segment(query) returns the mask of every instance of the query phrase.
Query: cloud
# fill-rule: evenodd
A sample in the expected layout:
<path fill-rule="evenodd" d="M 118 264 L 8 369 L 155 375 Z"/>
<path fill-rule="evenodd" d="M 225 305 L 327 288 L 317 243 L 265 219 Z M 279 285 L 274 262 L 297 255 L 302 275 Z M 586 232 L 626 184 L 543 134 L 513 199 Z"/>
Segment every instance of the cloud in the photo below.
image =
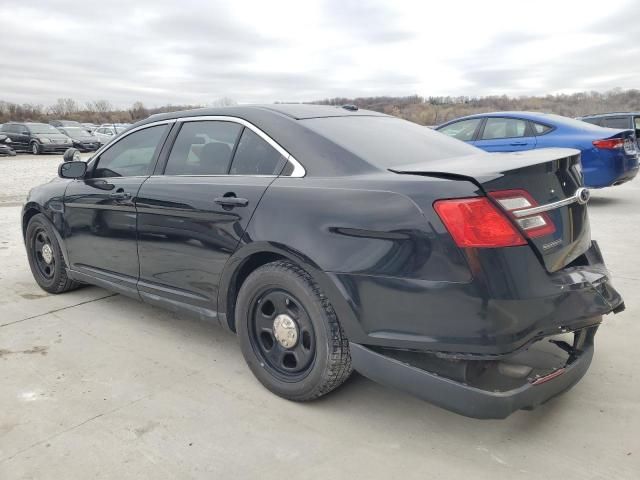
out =
<path fill-rule="evenodd" d="M 0 59 L 0 100 L 49 104 L 61 97 L 71 97 L 81 102 L 103 98 L 118 106 L 127 106 L 138 100 L 150 105 L 190 103 L 204 105 L 219 97 L 229 97 L 241 102 L 308 101 L 335 96 L 396 95 L 433 95 L 540 94 L 579 90 L 637 86 L 640 75 L 636 60 L 640 44 L 640 31 L 637 27 L 640 5 L 628 0 L 610 0 L 604 11 L 596 1 L 538 0 L 534 9 L 496 0 L 444 2 L 327 0 L 217 1 L 212 2 L 153 0 L 95 2 L 72 0 L 27 2 L 4 0 L 1 6 L 3 50 Z"/>

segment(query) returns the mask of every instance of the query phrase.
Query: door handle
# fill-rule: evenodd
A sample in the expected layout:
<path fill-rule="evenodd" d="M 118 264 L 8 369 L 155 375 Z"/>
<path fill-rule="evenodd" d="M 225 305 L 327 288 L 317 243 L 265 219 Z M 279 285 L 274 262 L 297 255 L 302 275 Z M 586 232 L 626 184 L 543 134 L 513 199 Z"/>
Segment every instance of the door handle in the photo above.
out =
<path fill-rule="evenodd" d="M 514 146 L 524 146 L 528 144 L 528 142 L 513 142 L 509 145 Z"/>
<path fill-rule="evenodd" d="M 131 193 L 127 192 L 126 193 L 123 189 L 119 189 L 109 194 L 110 198 L 118 200 L 127 200 L 131 199 Z"/>
<path fill-rule="evenodd" d="M 249 203 L 248 199 L 235 197 L 236 196 L 224 196 L 222 197 L 218 197 L 214 199 L 214 203 L 215 203 L 224 207 L 246 207 Z"/>

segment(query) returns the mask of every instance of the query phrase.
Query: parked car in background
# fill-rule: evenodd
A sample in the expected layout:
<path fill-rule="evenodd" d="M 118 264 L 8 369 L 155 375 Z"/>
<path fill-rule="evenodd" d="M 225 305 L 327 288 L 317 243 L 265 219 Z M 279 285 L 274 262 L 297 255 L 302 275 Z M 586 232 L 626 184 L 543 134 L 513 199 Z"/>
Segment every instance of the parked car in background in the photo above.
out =
<path fill-rule="evenodd" d="M 122 125 L 114 124 L 102 124 L 93 131 L 93 135 L 100 140 L 101 143 L 104 144 L 108 142 L 114 138 L 118 134 L 124 131 L 127 127 Z"/>
<path fill-rule="evenodd" d="M 598 245 L 591 238 L 587 208 L 589 193 L 583 186 L 577 149 L 550 149 L 494 155 L 413 123 L 379 113 L 330 106 L 282 104 L 195 110 L 155 115 L 131 127 L 95 153 L 88 162 L 76 161 L 76 149 L 65 152 L 58 179 L 32 189 L 24 206 L 21 224 L 31 270 L 39 286 L 56 295 L 88 282 L 149 303 L 215 322 L 236 333 L 246 362 L 260 382 L 277 395 L 296 401 L 313 400 L 341 386 L 353 369 L 377 381 L 404 390 L 456 412 L 479 418 L 504 418 L 517 409 L 535 407 L 573 386 L 586 372 L 593 356 L 595 335 L 604 314 L 624 310 L 624 301 L 612 285 Z"/>
<path fill-rule="evenodd" d="M 3 124 L 1 133 L 6 135 L 10 138 L 12 148 L 17 151 L 28 151 L 34 154 L 58 152 L 56 153 L 61 153 L 73 146 L 73 140 L 50 124 L 30 122 L 10 122 Z"/>
<path fill-rule="evenodd" d="M 83 125 L 79 122 L 78 121 L 66 120 L 51 120 L 48 124 L 52 125 L 57 128 L 60 127 L 71 127 L 82 128 L 84 129 Z"/>
<path fill-rule="evenodd" d="M 57 127 L 59 131 L 71 138 L 73 141 L 73 147 L 83 152 L 89 152 L 97 150 L 102 144 L 97 137 L 88 132 L 86 129 L 72 126 L 70 127 Z"/>
<path fill-rule="evenodd" d="M 438 131 L 452 137 L 466 142 L 490 152 L 513 152 L 552 147 L 566 147 L 580 150 L 585 185 L 594 188 L 598 188 L 621 184 L 634 178 L 638 172 L 638 151 L 634 132 L 631 128 L 621 129 L 605 128 L 562 116 L 535 112 L 495 112 L 469 116 L 452 120 L 437 127 Z"/>
<path fill-rule="evenodd" d="M 11 147 L 11 140 L 5 133 L 0 133 L 0 156 L 15 156 L 16 154 L 15 150 Z M 1 124 L 0 129 L 1 131 Z"/>
<path fill-rule="evenodd" d="M 589 115 L 576 118 L 579 120 L 603 127 L 621 129 L 633 129 L 640 147 L 640 112 L 620 112 L 618 113 L 608 113 Z"/>
<path fill-rule="evenodd" d="M 88 132 L 93 133 L 93 132 L 97 127 L 98 129 L 98 125 L 91 123 L 82 123 L 82 125 Z"/>

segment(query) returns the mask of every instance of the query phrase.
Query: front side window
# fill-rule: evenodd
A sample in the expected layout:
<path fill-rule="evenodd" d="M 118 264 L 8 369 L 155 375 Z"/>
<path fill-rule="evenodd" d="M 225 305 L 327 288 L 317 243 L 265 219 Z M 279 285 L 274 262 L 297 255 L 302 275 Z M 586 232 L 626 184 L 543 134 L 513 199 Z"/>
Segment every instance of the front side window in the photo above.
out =
<path fill-rule="evenodd" d="M 184 123 L 181 128 L 172 148 L 165 170 L 165 175 L 225 175 L 228 171 L 234 146 L 240 133 L 242 126 L 232 122 L 216 121 L 195 121 Z"/>
<path fill-rule="evenodd" d="M 93 173 L 93 178 L 139 176 L 149 175 L 153 167 L 152 162 L 159 150 L 168 125 L 157 125 L 133 133 L 123 138 L 101 154 L 98 160 Z"/>
<path fill-rule="evenodd" d="M 473 119 L 465 120 L 448 125 L 437 131 L 462 141 L 471 141 L 478 126 L 482 120 L 481 118 L 475 118 Z"/>
<path fill-rule="evenodd" d="M 280 153 L 254 132 L 248 128 L 245 128 L 240 139 L 233 161 L 230 172 L 233 175 L 277 175 L 282 168 L 286 160 Z"/>
<path fill-rule="evenodd" d="M 487 119 L 481 139 L 486 140 L 505 138 L 524 137 L 526 130 L 526 123 L 524 120 L 508 118 L 498 118 L 492 117 Z"/>

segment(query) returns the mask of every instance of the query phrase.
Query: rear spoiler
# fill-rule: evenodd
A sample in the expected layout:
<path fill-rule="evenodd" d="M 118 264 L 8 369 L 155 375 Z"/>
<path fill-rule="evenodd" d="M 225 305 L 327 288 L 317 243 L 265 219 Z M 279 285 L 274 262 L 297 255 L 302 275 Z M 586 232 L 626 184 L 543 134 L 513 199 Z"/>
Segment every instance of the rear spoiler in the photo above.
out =
<path fill-rule="evenodd" d="M 485 183 L 501 177 L 507 172 L 566 158 L 581 155 L 579 150 L 567 148 L 548 148 L 506 153 L 496 153 L 480 152 L 476 154 L 398 166 L 389 169 L 389 171 L 400 174 L 411 174 L 447 178 L 471 180 L 475 183 Z"/>

